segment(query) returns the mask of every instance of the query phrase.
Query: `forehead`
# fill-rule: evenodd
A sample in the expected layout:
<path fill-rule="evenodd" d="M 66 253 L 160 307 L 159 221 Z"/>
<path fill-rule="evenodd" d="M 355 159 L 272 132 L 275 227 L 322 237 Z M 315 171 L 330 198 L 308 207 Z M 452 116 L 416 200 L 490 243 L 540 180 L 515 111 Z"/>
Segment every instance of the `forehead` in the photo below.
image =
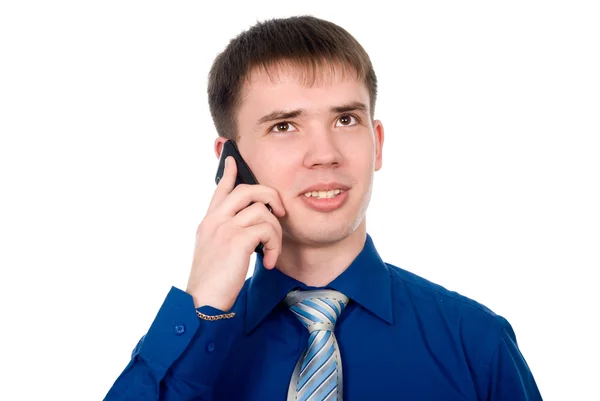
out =
<path fill-rule="evenodd" d="M 353 68 L 340 63 L 326 62 L 310 64 L 295 62 L 280 61 L 272 64 L 252 68 L 243 83 L 240 94 L 241 106 L 245 103 L 280 103 L 297 96 L 315 96 L 319 93 L 327 93 L 329 98 L 334 96 L 341 97 L 351 97 L 355 99 L 338 99 L 338 101 L 345 101 L 349 100 L 364 101 L 368 98 L 368 90 L 365 83 Z"/>

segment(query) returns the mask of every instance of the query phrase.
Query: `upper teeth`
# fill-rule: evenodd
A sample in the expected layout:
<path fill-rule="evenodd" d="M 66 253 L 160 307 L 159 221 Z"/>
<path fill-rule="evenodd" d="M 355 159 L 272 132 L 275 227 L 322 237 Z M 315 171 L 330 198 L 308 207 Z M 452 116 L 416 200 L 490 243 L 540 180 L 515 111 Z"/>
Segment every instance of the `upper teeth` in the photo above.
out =
<path fill-rule="evenodd" d="M 314 191 L 305 193 L 304 196 L 308 197 L 327 198 L 331 198 L 343 192 L 343 190 L 337 189 L 333 190 L 325 191 Z"/>

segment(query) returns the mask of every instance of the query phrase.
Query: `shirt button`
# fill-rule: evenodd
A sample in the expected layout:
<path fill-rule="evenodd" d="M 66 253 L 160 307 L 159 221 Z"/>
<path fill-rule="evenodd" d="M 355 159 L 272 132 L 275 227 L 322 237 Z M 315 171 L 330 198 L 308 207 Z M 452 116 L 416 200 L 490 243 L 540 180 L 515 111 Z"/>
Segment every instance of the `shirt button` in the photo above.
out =
<path fill-rule="evenodd" d="M 183 324 L 177 324 L 179 325 L 175 325 L 174 330 L 175 328 L 175 333 L 178 335 L 182 335 L 185 331 L 185 325 Z"/>
<path fill-rule="evenodd" d="M 206 348 L 208 352 L 213 352 L 215 348 L 215 346 L 213 342 L 210 342 L 207 346 L 207 348 Z"/>

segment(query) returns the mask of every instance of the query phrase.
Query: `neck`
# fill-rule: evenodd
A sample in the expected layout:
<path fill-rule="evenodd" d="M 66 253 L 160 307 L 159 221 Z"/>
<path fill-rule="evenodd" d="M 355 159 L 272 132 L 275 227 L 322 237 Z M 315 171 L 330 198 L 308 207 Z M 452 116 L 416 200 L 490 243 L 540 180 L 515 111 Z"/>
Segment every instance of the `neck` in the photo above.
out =
<path fill-rule="evenodd" d="M 366 239 L 366 223 L 364 219 L 353 233 L 341 240 L 324 245 L 315 246 L 309 245 L 284 238 L 282 252 L 279 257 L 276 266 L 278 270 L 308 286 L 322 287 L 328 284 L 345 271 L 362 250 Z"/>

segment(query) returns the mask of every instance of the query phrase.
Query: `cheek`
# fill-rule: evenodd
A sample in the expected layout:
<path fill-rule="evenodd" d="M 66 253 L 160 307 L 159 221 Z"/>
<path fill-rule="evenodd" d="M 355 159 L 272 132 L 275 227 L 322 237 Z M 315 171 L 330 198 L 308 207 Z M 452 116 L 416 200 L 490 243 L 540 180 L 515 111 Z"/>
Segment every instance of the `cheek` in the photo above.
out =
<path fill-rule="evenodd" d="M 287 193 L 292 191 L 295 187 L 295 177 L 298 170 L 298 163 L 293 156 L 283 157 L 281 155 L 286 154 L 288 155 L 293 153 L 277 152 L 273 152 L 274 154 L 259 156 L 262 158 L 256 160 L 257 169 L 254 173 L 260 183 L 275 189 L 280 193 L 280 196 L 285 197 Z"/>
<path fill-rule="evenodd" d="M 374 166 L 375 158 L 374 143 L 367 135 L 360 137 L 360 140 L 348 141 L 344 144 L 344 153 L 346 162 L 350 165 L 352 169 L 362 169 L 364 168 Z"/>

